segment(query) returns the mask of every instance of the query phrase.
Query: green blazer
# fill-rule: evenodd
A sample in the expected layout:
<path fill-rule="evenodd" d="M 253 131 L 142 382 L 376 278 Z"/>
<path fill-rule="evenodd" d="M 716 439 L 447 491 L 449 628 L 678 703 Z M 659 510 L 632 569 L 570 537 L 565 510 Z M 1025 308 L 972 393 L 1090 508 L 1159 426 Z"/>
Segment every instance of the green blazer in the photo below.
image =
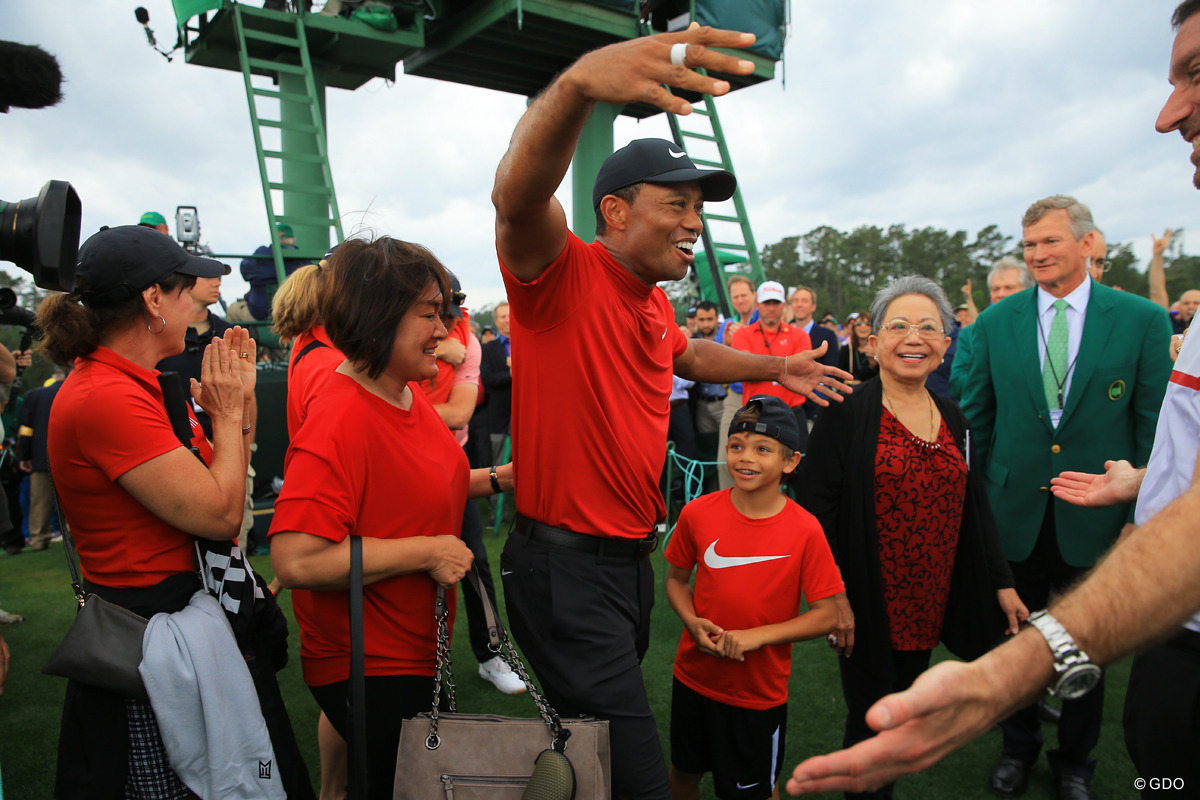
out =
<path fill-rule="evenodd" d="M 1171 327 L 1167 311 L 1149 301 L 1093 282 L 1084 322 L 1082 338 L 1059 426 L 1052 426 L 1042 383 L 1036 287 L 1022 291 L 983 311 L 973 326 L 971 353 L 962 403 L 985 481 L 1007 559 L 1014 562 L 1027 560 L 1036 542 L 1048 502 L 1054 502 L 1057 540 L 1064 561 L 1075 567 L 1090 567 L 1112 543 L 1131 514 L 1129 505 L 1097 509 L 1080 508 L 1053 498 L 1049 491 L 1050 479 L 1067 470 L 1102 474 L 1106 460 L 1125 459 L 1140 467 L 1148 461 L 1160 407 L 1172 367 L 1168 351 Z"/>

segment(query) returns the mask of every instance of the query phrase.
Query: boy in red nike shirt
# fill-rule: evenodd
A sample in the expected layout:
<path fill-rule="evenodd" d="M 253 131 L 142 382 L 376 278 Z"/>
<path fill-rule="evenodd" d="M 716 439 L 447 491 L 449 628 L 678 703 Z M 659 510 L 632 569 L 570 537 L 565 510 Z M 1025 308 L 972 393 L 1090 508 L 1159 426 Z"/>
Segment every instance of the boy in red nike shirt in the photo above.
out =
<path fill-rule="evenodd" d="M 729 429 L 726 464 L 735 484 L 731 490 L 702 496 L 685 506 L 665 554 L 669 567 L 666 583 L 666 597 L 685 625 L 675 659 L 671 729 L 671 784 L 673 800 L 696 798 L 702 773 L 712 770 L 716 795 L 723 800 L 761 800 L 780 797 L 777 786 L 785 744 L 787 695 L 793 642 L 821 637 L 833 630 L 837 619 L 832 597 L 844 588 L 819 522 L 810 514 L 780 492 L 780 482 L 798 467 L 800 434 L 795 415 L 780 398 L 758 394 L 737 412 Z M 809 611 L 801 613 L 801 595 L 808 601 Z M 695 589 L 689 584 L 696 569 Z"/>

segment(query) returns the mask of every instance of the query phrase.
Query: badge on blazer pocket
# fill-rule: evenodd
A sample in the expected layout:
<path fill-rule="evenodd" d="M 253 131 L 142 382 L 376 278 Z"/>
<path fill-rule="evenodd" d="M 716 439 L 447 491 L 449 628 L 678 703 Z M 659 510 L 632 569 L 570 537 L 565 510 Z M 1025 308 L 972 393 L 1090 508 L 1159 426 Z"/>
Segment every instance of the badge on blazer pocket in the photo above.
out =
<path fill-rule="evenodd" d="M 1126 384 L 1124 380 L 1118 379 L 1110 384 L 1107 393 L 1108 398 L 1112 401 L 1118 401 L 1123 397 L 1126 391 Z"/>

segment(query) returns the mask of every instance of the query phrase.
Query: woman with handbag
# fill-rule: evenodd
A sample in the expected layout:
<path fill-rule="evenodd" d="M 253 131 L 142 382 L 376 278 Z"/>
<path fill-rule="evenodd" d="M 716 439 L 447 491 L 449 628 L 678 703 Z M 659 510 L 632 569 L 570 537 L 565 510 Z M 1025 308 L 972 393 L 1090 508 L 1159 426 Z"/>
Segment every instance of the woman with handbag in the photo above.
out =
<path fill-rule="evenodd" d="M 193 442 L 205 464 L 182 446 L 169 421 L 154 367 L 161 359 L 182 352 L 192 307 L 190 289 L 197 277 L 218 277 L 225 272 L 222 263 L 190 255 L 162 233 L 134 225 L 101 230 L 79 248 L 74 291 L 45 299 L 38 310 L 43 352 L 60 365 L 76 365 L 56 398 L 48 426 L 50 473 L 73 534 L 86 590 L 142 616 L 180 611 L 199 588 L 193 539 L 235 540 L 242 520 L 246 471 L 255 412 L 254 344 L 239 327 L 205 349 L 202 382 L 192 382 L 192 396 L 213 419 L 212 447 L 189 410 Z M 151 706 L 71 679 L 64 702 L 55 793 L 56 798 L 180 798 L 192 796 L 168 765 Z"/>
<path fill-rule="evenodd" d="M 469 570 L 473 557 L 459 535 L 465 501 L 512 488 L 511 467 L 469 470 L 464 452 L 416 384 L 437 374 L 435 350 L 447 333 L 442 321 L 452 295 L 446 271 L 434 255 L 421 246 L 384 237 L 373 241 L 348 240 L 340 245 L 327 263 L 320 312 L 332 344 L 348 358 L 330 376 L 288 451 L 283 489 L 276 503 L 271 533 L 271 555 L 276 574 L 294 592 L 304 679 L 325 714 L 344 737 L 348 737 L 346 714 L 351 652 L 347 592 L 350 581 L 350 536 L 361 537 L 363 560 L 368 797 L 391 799 L 401 721 L 429 708 L 433 692 L 436 643 L 434 606 L 438 586 L 453 587 Z"/>

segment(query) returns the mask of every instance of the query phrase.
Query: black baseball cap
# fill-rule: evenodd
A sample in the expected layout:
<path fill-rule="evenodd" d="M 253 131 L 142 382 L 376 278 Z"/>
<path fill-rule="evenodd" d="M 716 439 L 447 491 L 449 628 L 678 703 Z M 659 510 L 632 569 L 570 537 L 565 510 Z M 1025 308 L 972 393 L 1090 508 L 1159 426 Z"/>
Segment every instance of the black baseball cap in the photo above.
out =
<path fill-rule="evenodd" d="M 448 313 L 460 319 L 463 317 L 461 305 L 466 299 L 466 295 L 462 291 L 460 282 L 454 273 L 447 271 L 451 288 L 451 296 L 448 305 Z"/>
<path fill-rule="evenodd" d="M 228 267 L 222 262 L 189 254 L 172 239 L 151 228 L 135 225 L 128 225 L 102 229 L 85 241 L 78 251 L 75 275 L 86 282 L 87 290 L 81 293 L 86 300 L 99 305 L 114 305 L 134 296 L 173 273 L 210 278 L 219 277 L 227 273 Z"/>
<path fill-rule="evenodd" d="M 667 140 L 649 138 L 635 140 L 612 154 L 603 162 L 593 188 L 593 208 L 597 208 L 603 197 L 632 184 L 644 182 L 660 184 L 671 184 L 699 181 L 705 201 L 722 201 L 731 197 L 736 189 L 736 179 L 732 173 L 722 170 L 699 169 L 682 148 Z"/>
<path fill-rule="evenodd" d="M 760 434 L 775 439 L 785 446 L 795 451 L 800 450 L 800 435 L 798 423 L 795 414 L 790 407 L 779 398 L 771 395 L 755 395 L 748 400 L 742 409 L 757 405 L 759 410 L 758 421 L 742 420 L 736 415 L 728 430 L 729 435 L 743 431 Z"/>

